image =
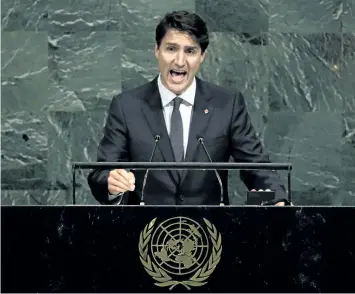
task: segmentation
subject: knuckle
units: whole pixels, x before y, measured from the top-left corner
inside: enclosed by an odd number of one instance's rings
[[[118,170],[120,175],[122,175],[122,176],[126,174],[126,171],[124,169],[120,169]]]

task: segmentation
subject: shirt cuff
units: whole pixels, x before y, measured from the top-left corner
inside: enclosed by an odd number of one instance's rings
[[[108,196],[108,200],[110,201],[117,200],[119,201],[115,204],[117,205],[121,204],[123,197],[124,193],[122,192],[121,192],[117,194],[111,194],[109,191]]]

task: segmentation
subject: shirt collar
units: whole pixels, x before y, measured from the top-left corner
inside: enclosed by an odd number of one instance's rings
[[[164,107],[172,101],[177,95],[172,92],[165,87],[162,83],[161,78],[161,74],[159,74],[158,81],[158,86],[161,98],[163,107]],[[192,105],[194,104],[196,89],[196,81],[195,76],[192,83],[185,91],[185,92],[180,95],[177,96],[181,98],[184,100],[184,101]]]

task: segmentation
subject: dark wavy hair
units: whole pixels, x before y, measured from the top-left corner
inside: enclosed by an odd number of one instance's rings
[[[185,11],[174,11],[166,14],[159,23],[156,28],[156,37],[155,37],[158,48],[159,48],[162,40],[169,29],[177,30],[179,31],[188,33],[194,41],[195,40],[200,46],[203,54],[207,48],[209,44],[209,36],[207,26],[200,16],[196,14]]]

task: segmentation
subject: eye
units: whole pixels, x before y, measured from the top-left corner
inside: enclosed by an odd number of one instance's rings
[[[187,52],[189,54],[195,54],[196,52],[196,50],[192,48],[190,49],[188,49]]]
[[[170,46],[166,48],[168,49],[166,50],[171,51],[175,51],[175,47],[171,46]]]

